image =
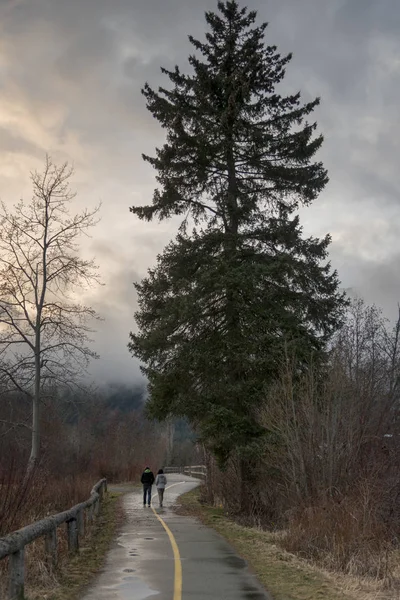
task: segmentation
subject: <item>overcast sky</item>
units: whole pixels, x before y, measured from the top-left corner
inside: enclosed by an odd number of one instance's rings
[[[141,161],[141,152],[150,153],[163,139],[162,131],[146,110],[140,90],[146,80],[155,87],[161,81],[160,66],[185,65],[190,49],[186,34],[201,36],[205,30],[204,11],[216,7],[216,0],[0,0],[0,197],[8,204],[30,196],[29,170],[41,167],[46,151],[57,161],[68,159],[75,165],[74,187],[78,190],[77,205],[92,206],[102,200],[102,219],[85,251],[97,257],[105,286],[90,295],[90,301],[106,319],[98,328],[95,345],[102,358],[91,368],[98,381],[109,379],[130,382],[138,378],[138,368],[126,349],[129,331],[134,327],[135,294],[132,283],[144,275],[158,253],[175,232],[174,223],[142,223],[129,213],[129,205],[150,202],[155,179],[151,168]],[[332,234],[331,258],[345,288],[351,288],[369,302],[377,302],[391,318],[400,299],[400,115],[400,1],[392,0],[250,0],[245,4],[258,10],[260,19],[269,21],[268,42],[276,43],[283,54],[293,50],[294,58],[286,74],[285,89],[293,91],[301,90],[305,99],[320,95],[323,102],[315,115],[326,140],[320,156],[329,170],[330,184],[313,206],[301,212],[306,232],[316,235]]]

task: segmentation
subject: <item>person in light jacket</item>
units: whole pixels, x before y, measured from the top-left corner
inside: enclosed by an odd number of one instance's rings
[[[163,501],[165,488],[167,483],[167,479],[162,469],[159,469],[159,470],[156,477],[155,483],[158,493],[160,506],[162,509],[163,505]]]

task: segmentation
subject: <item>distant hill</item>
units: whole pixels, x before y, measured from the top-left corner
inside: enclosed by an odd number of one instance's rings
[[[100,391],[104,399],[104,404],[112,410],[118,410],[124,413],[128,413],[134,410],[138,410],[142,409],[146,401],[147,391],[145,385],[139,384],[133,387],[118,383],[111,383],[106,386],[102,387]]]

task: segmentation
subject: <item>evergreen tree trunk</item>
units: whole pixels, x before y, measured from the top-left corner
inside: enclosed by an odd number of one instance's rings
[[[172,419],[168,419],[166,424],[167,432],[167,442],[166,465],[170,466],[173,458],[174,442],[174,434],[175,430],[174,425]]]
[[[252,489],[254,485],[255,481],[252,468],[253,467],[252,463],[247,459],[243,458],[240,460],[241,478],[240,509],[241,513],[248,515],[252,513]]]

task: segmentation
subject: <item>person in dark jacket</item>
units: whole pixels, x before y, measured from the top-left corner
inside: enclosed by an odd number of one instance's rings
[[[141,482],[143,485],[143,506],[146,506],[146,499],[148,507],[152,506],[151,505],[151,494],[152,486],[155,480],[154,475],[150,468],[146,467],[141,477]]]

